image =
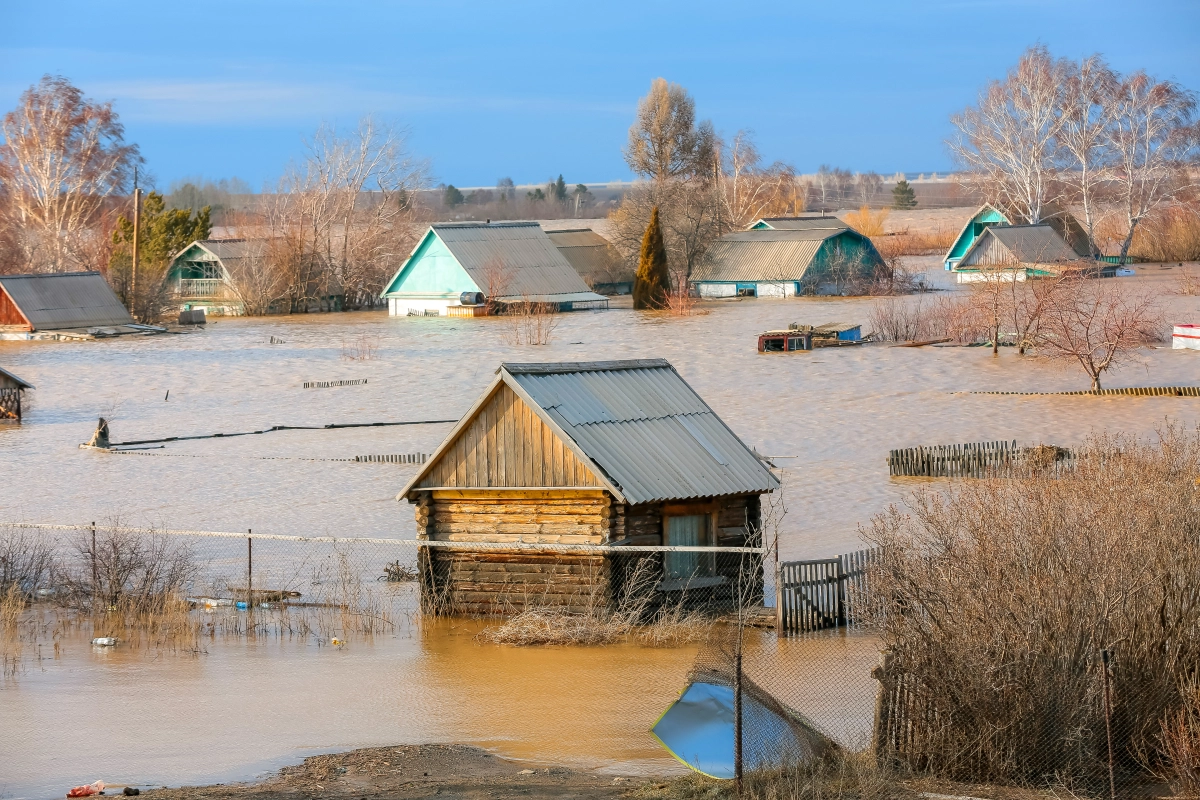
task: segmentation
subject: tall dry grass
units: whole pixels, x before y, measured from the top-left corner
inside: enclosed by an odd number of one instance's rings
[[[885,208],[872,212],[869,206],[863,204],[858,211],[847,213],[844,218],[844,222],[859,233],[870,238],[880,237],[884,235],[885,225],[890,210]]]
[[[1138,225],[1130,250],[1131,255],[1142,260],[1154,262],[1175,262],[1200,260],[1200,202],[1169,207]]]
[[[892,710],[907,721],[897,760],[913,769],[956,780],[1043,785],[1054,781],[1085,790],[1109,788],[1102,650],[1111,651],[1112,732],[1116,774],[1121,781],[1168,768],[1172,757],[1159,738],[1163,724],[1187,705],[1182,688],[1196,681],[1200,657],[1200,433],[1169,426],[1150,442],[1114,435],[1097,436],[1077,452],[1076,467],[1067,473],[1035,472],[1021,478],[976,481],[916,493],[905,506],[876,515],[863,537],[883,553],[871,577],[875,620],[888,657],[880,679],[908,699]]]
[[[885,261],[902,256],[933,255],[942,255],[950,248],[959,231],[944,227],[940,227],[933,231],[924,232],[907,229],[886,234],[882,233],[871,236],[873,243]]]

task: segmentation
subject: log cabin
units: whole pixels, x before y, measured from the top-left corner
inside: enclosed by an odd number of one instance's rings
[[[20,422],[22,417],[22,392],[35,387],[7,370],[0,368],[0,423],[7,422]]]
[[[648,360],[500,365],[494,380],[398,496],[414,505],[421,556],[422,598],[426,609],[460,614],[502,615],[545,604],[579,610],[618,603],[632,591],[647,593],[646,609],[671,604],[728,610],[736,586],[751,586],[757,602],[762,592],[761,559],[747,558],[744,550],[722,552],[719,548],[762,548],[760,497],[780,487],[767,462],[739,439],[666,360]],[[634,546],[714,548],[708,551],[622,550]]]

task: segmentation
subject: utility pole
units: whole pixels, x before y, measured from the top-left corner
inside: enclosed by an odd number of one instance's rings
[[[137,319],[136,306],[137,273],[139,262],[139,243],[140,221],[141,189],[137,186],[138,173],[135,165],[134,184],[133,233],[132,248],[132,265],[130,289],[130,312]]]

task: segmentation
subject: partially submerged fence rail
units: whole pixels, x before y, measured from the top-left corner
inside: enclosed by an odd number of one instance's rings
[[[311,381],[303,383],[303,388],[307,389],[314,388],[330,388],[348,386],[363,385],[368,383],[368,379],[358,379],[331,381]]]
[[[868,575],[869,566],[879,557],[877,549],[864,549],[832,558],[802,561],[780,562],[776,597],[777,631],[780,636],[843,627],[857,626],[864,621],[864,604],[869,592]]]
[[[989,391],[976,391],[971,394],[1040,396],[1045,395],[1072,396],[1173,396],[1200,397],[1200,386],[1173,386],[1171,387],[1134,387],[1110,389],[1052,392]]]
[[[1017,441],[1013,440],[931,446],[891,450],[887,459],[890,476],[981,477],[990,470],[1008,465],[1017,453]]]
[[[429,454],[421,453],[412,453],[408,454],[395,454],[367,455],[355,456],[353,460],[360,463],[391,463],[414,464],[425,464],[429,457]]]

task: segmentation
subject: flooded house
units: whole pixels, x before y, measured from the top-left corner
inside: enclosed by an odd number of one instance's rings
[[[999,275],[1005,280],[1019,281],[1060,275],[1065,272],[1098,275],[1105,271],[1111,272],[1115,267],[1097,264],[1094,260],[1082,258],[1049,224],[1033,225],[997,225],[988,227],[974,242],[953,269],[958,283],[970,283],[984,280],[990,275]]]
[[[545,604],[574,608],[616,603],[635,575],[643,576],[639,587],[658,605],[694,597],[699,604],[728,603],[739,577],[749,577],[761,595],[761,562],[749,567],[744,552],[629,550],[638,547],[761,548],[761,496],[780,487],[767,462],[742,442],[666,360],[649,360],[501,365],[491,383],[398,497],[414,505],[418,539],[422,541],[422,593],[453,613],[500,614]]]
[[[59,339],[84,339],[131,334],[161,333],[164,328],[136,323],[102,275],[94,270],[85,272],[0,275],[0,340]]]
[[[1014,212],[1004,210],[986,202],[966,222],[944,257],[945,271],[953,271],[988,229],[998,226],[1011,226],[1018,223],[1021,217]],[[1049,212],[1040,224],[1049,225],[1075,254],[1075,258],[1085,258],[1091,255],[1090,240],[1085,229],[1073,215],[1056,207],[1049,207]]]
[[[467,222],[432,224],[382,293],[391,316],[479,316],[485,309],[534,303],[559,311],[608,308],[608,299],[592,290],[537,222]]]
[[[871,240],[833,218],[787,218],[787,224],[795,227],[758,227],[725,235],[715,241],[693,273],[692,283],[702,298],[740,297],[789,297],[808,294],[845,294],[859,283],[872,281],[886,266]],[[780,220],[759,221],[784,226]]]
[[[231,276],[262,257],[267,243],[265,239],[230,238],[200,240],[191,243],[173,259],[168,269],[166,280],[173,304],[181,311],[202,310],[208,315],[239,315],[245,311]]]
[[[605,295],[623,295],[631,293],[634,277],[634,269],[623,260],[614,246],[606,239],[594,230],[587,228],[574,228],[561,230],[548,230],[546,234],[593,291]]]
[[[0,423],[7,422],[20,422],[22,417],[22,394],[25,390],[34,388],[32,384],[25,381],[7,370],[0,368]]]

